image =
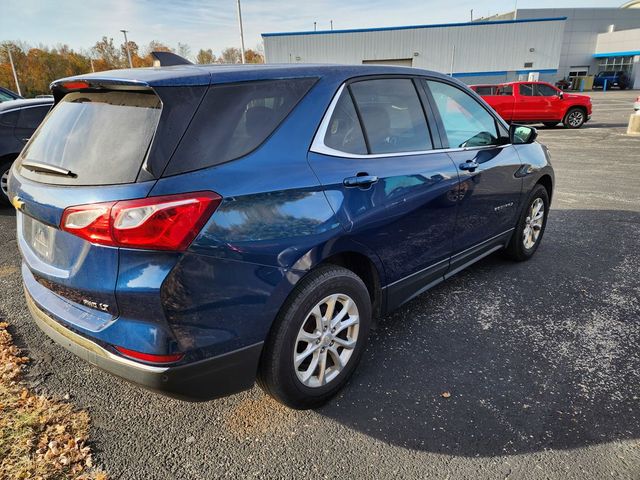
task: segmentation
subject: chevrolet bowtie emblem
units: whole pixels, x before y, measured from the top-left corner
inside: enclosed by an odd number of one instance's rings
[[[24,201],[21,200],[18,196],[14,196],[12,200],[11,201],[12,204],[16,210],[21,210],[24,205]]]

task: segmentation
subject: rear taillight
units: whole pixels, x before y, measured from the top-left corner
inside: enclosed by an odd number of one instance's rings
[[[60,228],[95,244],[141,249],[182,251],[188,247],[221,202],[221,197],[213,192],[196,192],[192,193],[153,197],[140,199],[75,206],[67,208],[63,213]]]
[[[146,362],[160,364],[177,362],[184,357],[183,353],[172,354],[166,355],[162,355],[150,354],[139,352],[122,347],[116,346],[115,349],[121,354],[125,356],[136,360],[140,360]]]

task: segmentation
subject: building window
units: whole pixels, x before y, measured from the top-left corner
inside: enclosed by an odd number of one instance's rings
[[[571,68],[570,66],[568,77],[570,78],[586,76],[588,74],[589,68],[588,66],[578,66],[576,67],[572,66]]]
[[[533,62],[525,62],[524,64],[524,68],[533,68]]]
[[[623,71],[629,74],[631,73],[633,66],[633,56],[621,56],[617,57],[607,57],[600,59],[598,67],[598,71]]]

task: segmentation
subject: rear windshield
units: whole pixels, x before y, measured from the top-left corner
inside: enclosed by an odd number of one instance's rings
[[[496,90],[496,87],[492,86],[480,86],[475,88],[476,92],[481,96],[494,95]]]
[[[21,161],[52,165],[70,171],[68,176],[39,173],[24,167],[20,169],[21,175],[34,180],[50,184],[102,185],[130,183],[135,181],[153,137],[161,112],[161,102],[154,93],[111,91],[98,93],[75,92],[66,95],[52,111],[21,155]]]
[[[164,175],[172,175],[209,167],[244,156],[259,147],[276,129],[317,80],[316,78],[299,78],[212,86],[207,93],[179,147]]]

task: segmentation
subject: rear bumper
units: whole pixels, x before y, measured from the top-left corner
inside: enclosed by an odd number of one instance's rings
[[[253,386],[262,349],[262,342],[215,357],[184,365],[172,367],[146,365],[117,356],[101,346],[65,327],[50,317],[36,304],[25,288],[26,302],[33,317],[40,329],[54,341],[81,358],[98,367],[128,381],[154,391],[177,398],[190,401],[204,401],[225,396],[249,389]]]

